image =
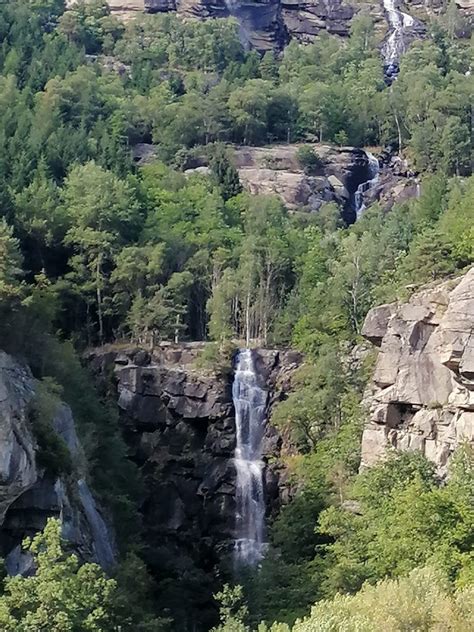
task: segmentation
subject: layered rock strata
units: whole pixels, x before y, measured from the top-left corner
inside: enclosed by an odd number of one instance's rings
[[[366,399],[370,414],[370,419],[364,430],[362,444],[362,466],[369,466],[385,456],[388,447],[403,450],[419,450],[430,460],[434,462],[440,474],[444,474],[449,459],[455,449],[464,442],[474,443],[474,267],[463,276],[416,292],[406,303],[383,305],[370,310],[361,333],[380,349],[374,375]]]

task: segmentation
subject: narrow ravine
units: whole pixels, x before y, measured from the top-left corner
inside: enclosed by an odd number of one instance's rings
[[[244,349],[238,352],[233,387],[233,400],[235,409],[236,429],[236,439],[235,462],[237,476],[236,483],[236,536],[234,550],[234,558],[236,565],[256,566],[263,557],[265,549],[265,506],[263,477],[262,442],[266,422],[267,392],[259,386],[252,350]]]

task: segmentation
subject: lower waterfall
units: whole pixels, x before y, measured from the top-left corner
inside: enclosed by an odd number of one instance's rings
[[[237,476],[236,483],[236,536],[234,548],[234,558],[236,565],[257,566],[265,551],[265,506],[263,476],[262,443],[266,422],[267,392],[258,385],[253,354],[250,349],[239,350],[236,362],[233,390],[236,424],[236,438],[235,463]]]

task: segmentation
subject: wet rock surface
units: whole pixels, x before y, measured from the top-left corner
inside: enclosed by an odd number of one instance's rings
[[[474,443],[474,267],[463,276],[416,292],[406,303],[385,305],[372,309],[366,318],[362,334],[380,348],[374,375],[366,397],[370,418],[365,428],[362,443],[362,466],[369,466],[384,456],[388,447],[404,450],[419,450],[434,462],[440,474],[444,474],[449,457],[462,442]]]
[[[176,569],[183,568],[193,569],[212,583],[219,566],[229,564],[235,535],[235,490],[236,472],[233,460],[236,440],[235,417],[232,399],[232,371],[224,375],[197,368],[196,362],[206,343],[192,343],[176,345],[164,343],[152,352],[134,347],[119,350],[111,348],[98,349],[88,356],[89,365],[112,397],[117,398],[123,432],[130,449],[130,456],[139,466],[143,478],[144,492],[141,507],[144,529],[143,538],[146,544],[145,559],[154,573],[159,577],[170,576],[178,582],[184,580]],[[286,396],[291,383],[291,374],[301,361],[300,355],[291,351],[255,350],[255,362],[262,387],[268,390],[268,403],[270,411],[275,403]],[[280,452],[282,439],[270,422],[267,426],[263,443],[265,491],[268,517],[277,511],[280,502],[281,472],[273,462]]]

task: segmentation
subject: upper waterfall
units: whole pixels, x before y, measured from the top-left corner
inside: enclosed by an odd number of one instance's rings
[[[388,79],[393,79],[399,71],[399,61],[406,48],[405,39],[405,30],[414,26],[414,19],[409,15],[397,9],[396,4],[396,0],[383,0],[383,4],[387,17],[390,29],[390,33],[382,48],[382,55],[384,59],[384,70],[385,74]]]
[[[234,555],[236,563],[256,566],[263,556],[265,548],[264,538],[265,514],[265,506],[263,476],[262,443],[265,428],[267,401],[267,392],[258,385],[253,354],[249,348],[238,351],[233,388],[233,398],[236,422],[236,439],[235,462],[237,475],[236,490],[236,535]]]

